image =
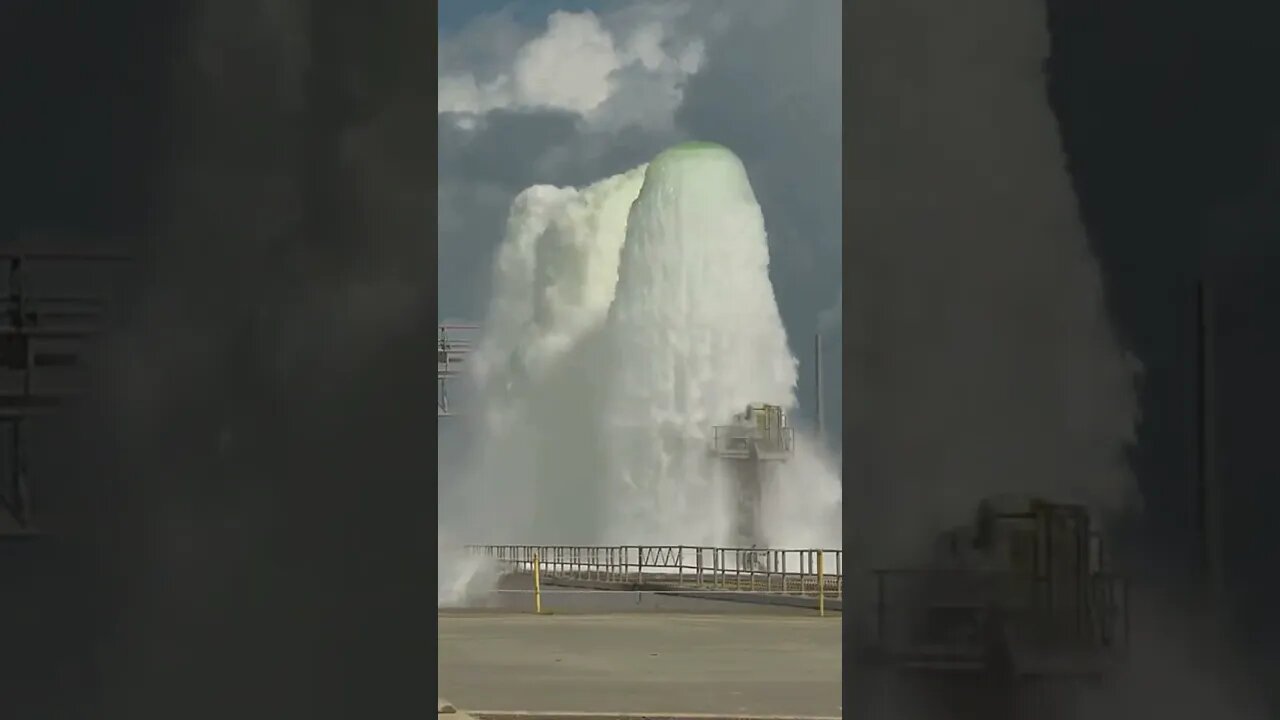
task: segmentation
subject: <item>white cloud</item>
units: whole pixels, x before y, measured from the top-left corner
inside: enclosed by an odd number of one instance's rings
[[[703,43],[698,37],[681,37],[672,31],[673,15],[655,15],[633,24],[613,23],[609,26],[591,10],[579,13],[555,12],[549,16],[545,32],[529,39],[496,63],[496,69],[460,67],[439,76],[438,113],[457,115],[456,121],[464,127],[474,126],[476,117],[495,110],[554,110],[572,113],[589,123],[617,127],[628,125],[668,126],[681,101],[684,81],[702,65]]]
[[[611,75],[622,66],[622,57],[610,34],[605,31],[593,13],[578,14],[559,12],[550,15],[546,33],[525,45],[517,54],[511,75],[517,100],[527,106],[552,108],[587,114],[599,107],[613,92]]]

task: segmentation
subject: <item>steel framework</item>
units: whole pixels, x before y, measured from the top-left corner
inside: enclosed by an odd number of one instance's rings
[[[438,327],[437,401],[438,417],[448,417],[456,414],[450,406],[449,381],[461,374],[461,368],[473,347],[472,335],[480,328],[475,324],[458,323],[440,323]]]
[[[84,340],[104,329],[107,304],[104,299],[77,295],[40,294],[32,291],[31,280],[35,267],[51,273],[57,269],[128,260],[125,255],[99,252],[0,251],[0,261],[7,266],[0,324],[0,424],[6,432],[3,447],[6,462],[0,465],[0,539],[30,537],[37,534],[31,491],[25,432],[27,421],[53,412],[83,391],[74,372],[83,365]]]
[[[751,593],[808,596],[818,595],[819,585],[832,600],[842,598],[844,587],[843,552],[838,549],[773,549],[697,546],[554,546],[524,545],[472,545],[465,548],[469,554],[486,558],[507,573],[531,573],[536,558],[541,574],[550,581],[588,581],[606,587],[614,583],[622,589],[633,589],[638,585],[659,589],[709,589]]]

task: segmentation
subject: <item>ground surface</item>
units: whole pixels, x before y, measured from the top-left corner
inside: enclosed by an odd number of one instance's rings
[[[665,612],[536,615],[490,611],[439,611],[438,678],[441,695],[475,716],[486,711],[571,712],[575,713],[792,715],[837,717],[841,715],[841,627],[839,615],[822,619],[811,615],[742,613],[696,614]]]
[[[542,606],[545,611],[560,613],[679,612],[702,614],[782,614],[812,616],[816,610],[755,602],[710,600],[716,593],[707,593],[701,597],[648,591],[587,590],[582,588],[559,586],[548,583],[543,587]],[[490,610],[496,609],[530,613],[534,608],[532,581],[528,576],[506,576],[500,581],[498,589],[472,600],[473,605]]]

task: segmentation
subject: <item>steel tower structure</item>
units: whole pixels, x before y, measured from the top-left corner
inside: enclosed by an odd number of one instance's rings
[[[473,349],[473,334],[480,329],[478,325],[463,323],[439,323],[438,328],[437,399],[438,417],[449,417],[457,414],[450,406],[449,381],[460,374],[462,366]]]
[[[0,452],[5,456],[0,468],[0,540],[37,536],[36,514],[31,491],[25,430],[30,420],[53,412],[83,392],[83,352],[85,341],[105,328],[107,303],[103,298],[36,290],[32,282],[35,277],[54,286],[93,265],[128,260],[125,255],[109,253],[32,250],[0,252],[0,261],[7,267],[0,319],[0,426],[5,432],[0,438]]]

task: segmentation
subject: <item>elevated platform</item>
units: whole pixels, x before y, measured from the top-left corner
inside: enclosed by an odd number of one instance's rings
[[[755,427],[736,425],[724,425],[713,428],[711,452],[715,455],[724,459],[737,460],[771,461],[780,462],[789,460],[794,454],[794,430],[789,427],[780,428],[768,433],[762,432]]]
[[[1020,572],[953,569],[903,569],[876,572],[875,631],[864,653],[866,660],[902,671],[941,674],[972,674],[1023,680],[1090,681],[1102,678],[1124,664],[1128,649],[1127,592],[1124,579],[1102,574],[1093,575],[1085,605],[1056,607],[1047,601],[1054,597],[1043,579]]]
[[[666,593],[692,598],[816,609],[821,594],[823,608],[833,613],[842,611],[844,583],[842,550],[816,549],[774,549],[674,546],[494,546],[468,546],[469,553],[492,560],[501,574],[531,577],[536,566],[544,585],[602,591]]]
[[[89,387],[87,338],[108,331],[110,280],[94,264],[127,262],[123,254],[71,249],[64,245],[69,238],[48,237],[25,240],[63,244],[63,249],[30,249],[0,252],[0,262],[7,264],[7,271],[0,271],[0,388],[0,456],[0,540],[24,540],[39,536],[32,497],[32,470],[28,462],[26,424],[30,420],[57,412]]]
[[[437,401],[438,417],[450,417],[456,415],[450,404],[449,381],[461,376],[466,363],[475,346],[475,338],[480,326],[467,323],[439,323],[437,330],[438,334],[437,351]]]

